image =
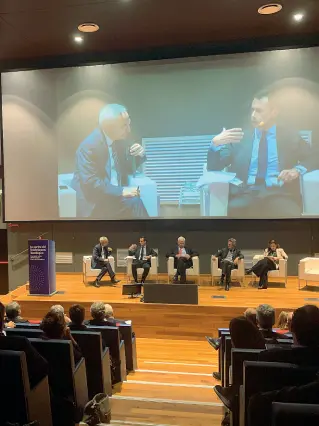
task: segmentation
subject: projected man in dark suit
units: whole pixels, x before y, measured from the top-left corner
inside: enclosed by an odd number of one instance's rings
[[[134,256],[132,264],[132,274],[136,283],[138,283],[137,274],[137,268],[143,268],[143,273],[141,281],[142,285],[144,283],[148,275],[149,271],[151,267],[151,259],[153,255],[157,257],[157,253],[149,246],[148,247],[147,241],[144,237],[140,237],[139,241],[139,245],[133,244],[129,247],[129,256]]]
[[[111,282],[115,284],[121,281],[116,279],[115,274],[110,263],[108,259],[112,252],[112,249],[108,245],[109,242],[107,237],[101,237],[99,241],[101,242],[93,248],[92,260],[91,263],[93,269],[102,269],[93,284],[96,288],[100,287],[100,282],[106,273],[108,273],[111,279]]]
[[[244,133],[241,128],[225,129],[213,139],[208,152],[207,163],[207,169],[211,171],[220,171],[227,167],[229,172],[233,172],[242,183],[238,186],[231,184],[230,189],[228,209],[228,216],[241,218],[250,217],[299,217],[302,212],[302,203],[299,178],[308,171],[312,170],[318,166],[318,160],[315,155],[311,153],[311,146],[290,128],[284,128],[277,124],[278,112],[273,98],[274,94],[270,92],[259,92],[252,101],[251,122],[254,130]]]
[[[77,217],[91,217],[97,219],[124,219],[149,217],[140,196],[138,188],[127,187],[128,175],[135,173],[137,167],[145,161],[144,149],[139,143],[132,144],[127,141],[131,131],[130,124],[130,118],[125,107],[117,104],[108,104],[99,112],[99,125],[80,145],[77,150],[75,170],[72,185],[77,194]]]
[[[186,269],[191,268],[193,265],[192,257],[198,256],[198,253],[193,250],[185,245],[186,241],[184,237],[180,236],[177,241],[177,244],[174,249],[171,250],[171,252],[167,253],[166,257],[174,257],[174,268],[176,269],[176,273],[173,279],[173,283],[178,283],[178,279],[180,275],[180,283],[182,284],[186,283]]]

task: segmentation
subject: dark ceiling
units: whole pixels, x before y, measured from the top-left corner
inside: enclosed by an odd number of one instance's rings
[[[247,46],[247,50],[257,50],[269,47],[310,45],[319,44],[319,0],[278,0],[284,7],[280,13],[270,16],[261,16],[257,14],[257,8],[268,1],[264,0],[0,0],[0,60],[2,64],[16,64],[30,59],[57,56],[78,57],[92,59],[96,53],[99,58],[111,52],[128,51],[163,51],[186,47],[209,46],[214,50],[214,46],[223,46],[228,51],[237,51],[231,46]],[[96,22],[101,28],[97,33],[84,35],[84,41],[80,46],[74,43],[73,38],[77,31],[77,26],[84,22]],[[305,12],[304,22],[297,23],[292,21],[292,14],[299,11]]]

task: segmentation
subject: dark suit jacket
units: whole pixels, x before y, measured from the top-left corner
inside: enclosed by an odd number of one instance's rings
[[[301,347],[296,346],[288,348],[276,348],[263,351],[259,354],[259,360],[267,362],[277,362],[290,363],[302,366],[319,366],[319,347],[310,348],[306,347]]]
[[[195,251],[188,247],[184,247],[186,252],[186,254],[190,255],[190,259],[186,261],[187,268],[189,268],[193,266],[193,264],[192,257],[197,256],[199,256],[198,252]],[[174,268],[176,268],[178,259],[176,257],[180,250],[178,245],[176,245],[174,249],[173,249],[168,253],[167,253],[166,257],[174,257]]]
[[[214,171],[220,171],[229,166],[229,172],[236,173],[237,177],[246,184],[251,160],[254,137],[253,131],[247,131],[244,138],[240,143],[232,144],[228,144],[224,146],[218,151],[214,151],[211,144],[207,156],[207,170]],[[298,165],[302,165],[309,171],[313,170],[318,167],[318,160],[312,152],[311,148],[307,142],[301,138],[299,134],[288,129],[277,126],[276,135],[279,166],[279,171],[292,168]],[[297,179],[288,185],[283,185],[287,192],[300,192],[299,180]],[[237,188],[231,185],[231,191],[236,192]]]
[[[227,256],[229,251],[228,247],[225,247],[225,248],[218,250],[216,254],[215,253],[215,257],[219,258],[219,260],[224,260]],[[233,251],[232,261],[238,257],[239,259],[243,259],[244,257],[244,256],[239,248],[235,248]]]
[[[136,250],[128,250],[129,256],[134,256],[136,257],[136,261],[134,258],[133,263],[139,260],[140,258],[141,251],[142,247],[141,245],[138,245]],[[146,253],[144,248],[144,256],[157,256],[157,254],[152,248],[147,245],[146,246]],[[151,259],[148,260],[143,262],[146,263],[146,262],[150,264],[151,264]]]
[[[87,217],[91,215],[96,205],[100,202],[105,201],[105,197],[109,197],[109,202],[112,202],[112,197],[121,197],[123,188],[127,183],[128,175],[135,173],[136,169],[145,161],[145,157],[132,157],[129,153],[129,149],[132,144],[128,141],[116,141],[111,148],[117,153],[117,160],[116,167],[118,172],[119,186],[115,186],[111,184],[110,168],[108,167],[110,156],[105,136],[98,127],[80,144],[76,152],[76,156],[74,176],[72,183],[72,187],[76,190],[77,196],[77,217]]]
[[[36,351],[27,338],[18,336],[0,336],[0,350],[7,350],[20,351],[25,352],[26,356],[29,379],[32,388],[48,374],[48,364],[46,360]]]
[[[103,265],[104,267],[104,262],[102,256],[102,248],[101,244],[98,244],[94,246],[93,251],[91,263],[93,269],[102,267]],[[104,246],[106,247],[103,247],[105,256],[105,258],[108,258],[112,253],[113,252],[109,250],[108,246]]]
[[[68,326],[72,332],[72,330],[75,331],[86,331],[88,330],[86,325],[84,324],[80,324],[82,325],[75,324],[72,322],[68,324]]]

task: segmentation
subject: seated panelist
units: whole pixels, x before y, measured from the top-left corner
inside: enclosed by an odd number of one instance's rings
[[[152,256],[157,256],[157,254],[147,243],[146,237],[139,237],[139,245],[133,244],[128,249],[129,256],[134,256],[132,264],[132,274],[134,278],[135,283],[138,283],[137,272],[137,268],[143,268],[143,273],[141,281],[142,285],[148,276],[151,265],[151,260]]]
[[[93,252],[91,264],[93,269],[101,269],[101,270],[93,284],[95,287],[99,288],[101,279],[103,278],[106,273],[108,273],[111,279],[111,282],[115,284],[121,281],[116,279],[115,274],[110,263],[108,259],[112,252],[112,248],[109,247],[108,244],[109,243],[108,238],[103,236],[104,237],[100,237],[99,244],[95,245]]]
[[[252,272],[259,277],[259,285],[258,289],[267,289],[268,285],[268,271],[279,269],[279,259],[288,259],[288,257],[284,250],[283,250],[275,240],[270,240],[267,247],[264,252],[264,258],[258,261],[251,269],[247,271],[248,274]]]
[[[218,258],[222,272],[220,284],[224,286],[224,280],[226,280],[225,287],[225,291],[229,291],[231,277],[231,273],[232,269],[237,269],[239,260],[244,258],[243,254],[242,254],[240,249],[237,248],[236,243],[236,239],[230,238],[226,247],[217,251],[213,258]]]
[[[165,256],[170,257],[174,257],[174,268],[176,269],[176,273],[173,279],[173,283],[178,283],[178,279],[180,275],[180,283],[185,285],[186,281],[186,269],[193,267],[192,257],[198,256],[198,253],[194,251],[190,248],[185,245],[186,241],[185,237],[180,236],[177,241],[177,244],[174,249],[170,250],[172,251]]]

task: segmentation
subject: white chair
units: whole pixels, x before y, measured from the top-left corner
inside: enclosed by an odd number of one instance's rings
[[[287,284],[287,279],[288,275],[287,272],[287,260],[285,259],[279,259],[279,268],[268,272],[268,277],[282,279],[283,279],[286,287]],[[253,258],[253,265],[255,265],[258,261],[263,259],[265,255],[255,255]],[[253,273],[254,278],[256,277],[255,273],[254,275]]]
[[[300,283],[301,279],[306,281],[306,286],[308,285],[308,281],[312,281],[319,282],[319,258],[314,258],[308,257],[301,260],[300,261],[298,267],[298,286],[300,291]]]
[[[198,256],[194,256],[193,258],[192,256],[193,265],[191,268],[187,268],[186,271],[186,277],[193,277],[197,278],[197,282],[199,286],[200,284],[200,271],[199,258]],[[171,278],[175,275],[177,270],[174,267],[174,257],[169,257],[167,261],[168,275],[168,282],[169,284]]]
[[[96,278],[99,274],[101,271],[101,269],[92,269],[91,264],[92,256],[83,256],[83,281],[86,285],[87,284],[90,278],[96,279]],[[115,261],[113,256],[109,256],[108,258],[111,266],[114,272],[115,272]]]
[[[240,259],[238,263],[238,268],[231,271],[231,278],[232,280],[236,280],[242,283],[244,282],[245,274],[244,260]],[[212,286],[215,280],[220,278],[222,274],[222,269],[218,267],[218,258],[214,258],[212,254],[211,261],[211,266]]]
[[[71,187],[73,176],[73,172],[68,174],[58,174],[58,192],[59,214],[59,218],[76,218],[76,191]]]
[[[319,193],[318,189],[319,185],[319,169],[305,174],[302,176],[301,183],[301,189],[303,200],[303,216],[314,216],[319,215]]]
[[[152,276],[152,277],[156,276],[156,281],[158,281],[158,257],[152,255],[151,260],[151,265],[148,277]],[[131,281],[133,276],[132,273],[132,265],[134,257],[135,256],[128,256],[125,258],[126,262],[126,272],[127,282]],[[138,274],[142,275],[144,270],[142,269],[144,268],[137,268],[137,274]]]

